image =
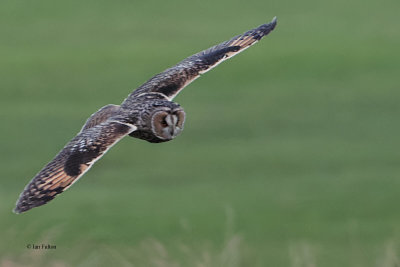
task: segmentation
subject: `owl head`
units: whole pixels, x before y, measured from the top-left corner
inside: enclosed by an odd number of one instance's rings
[[[185,113],[183,109],[179,106],[175,107],[161,107],[157,108],[151,116],[151,129],[154,135],[162,140],[167,141],[173,139],[180,134],[183,129],[185,120]]]

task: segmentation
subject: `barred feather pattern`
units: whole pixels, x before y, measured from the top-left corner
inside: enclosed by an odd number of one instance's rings
[[[84,174],[108,149],[126,135],[132,132],[136,127],[128,124],[115,121],[106,121],[81,132],[64,147],[57,156],[40,171],[25,188],[17,202],[14,212],[19,213],[26,211],[34,207],[40,206],[47,203],[60,193],[66,190]]]
[[[236,36],[229,40],[221,43],[191,56],[182,61],[176,65],[156,75],[130,94],[126,100],[121,105],[121,107],[129,106],[133,102],[135,101],[135,97],[141,94],[150,92],[159,93],[165,95],[168,100],[172,100],[178,93],[190,83],[196,79],[202,74],[212,69],[225,60],[245,50],[260,40],[274,29],[277,23],[276,17],[269,23],[263,24],[258,27]]]
[[[225,60],[243,51],[271,32],[278,22],[275,17],[271,22],[260,26],[235,37],[189,57],[174,66],[155,76],[132,92],[120,105],[109,105],[105,106],[89,117],[79,133],[57,154],[55,158],[42,169],[28,184],[20,195],[13,212],[20,213],[45,204],[67,189],[81,177],[99,159],[115,144],[126,135],[154,143],[170,141],[182,131],[186,114],[178,104],[171,101],[183,88],[196,79]]]

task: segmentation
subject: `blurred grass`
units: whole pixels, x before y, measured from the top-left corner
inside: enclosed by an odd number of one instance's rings
[[[107,266],[115,262],[128,266],[289,266],[394,266],[398,263],[400,219],[399,202],[399,100],[400,46],[398,11],[400,4],[394,1],[262,1],[212,1],[190,2],[181,0],[136,2],[122,1],[17,1],[5,0],[0,2],[0,112],[3,126],[1,131],[0,250],[1,265]],[[176,99],[186,110],[188,117],[183,134],[172,142],[155,145],[127,138],[115,147],[76,185],[50,204],[19,216],[10,213],[18,195],[28,181],[74,136],[89,115],[108,103],[118,104],[134,89],[153,75],[192,54],[270,20],[274,15],[278,15],[278,28],[262,42],[207,74],[184,90]],[[27,244],[42,242],[58,245],[55,251],[34,251],[25,249]],[[230,258],[236,262],[223,262],[224,251],[229,248],[229,240],[234,244]],[[230,210],[234,218],[225,214]]]

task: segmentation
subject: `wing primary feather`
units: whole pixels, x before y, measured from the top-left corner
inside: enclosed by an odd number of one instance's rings
[[[218,65],[225,60],[243,51],[257,42],[262,38],[270,33],[277,26],[277,19],[275,16],[270,23],[263,24],[258,27],[236,36],[227,41],[221,43],[191,56],[182,61],[176,65],[153,77],[130,94],[121,105],[121,107],[129,107],[137,96],[146,93],[161,93],[171,100],[184,88],[202,74],[210,70]]]
[[[66,190],[88,171],[96,161],[102,157],[112,146],[125,136],[136,130],[136,126],[115,119],[120,109],[129,108],[141,94],[158,94],[164,98],[171,100],[186,86],[203,74],[227,59],[243,51],[271,32],[277,26],[277,20],[275,16],[271,22],[260,26],[219,44],[191,56],[161,73],[156,75],[129,95],[120,106],[108,105],[102,108],[91,116],[86,122],[77,136],[70,141],[51,162],[46,165],[31,181],[25,188],[18,199],[14,212],[19,213],[24,212],[38,206],[46,204],[60,193]]]
[[[17,202],[14,211],[16,213],[21,213],[42,205],[46,204],[60,193],[67,189],[88,171],[93,164],[99,159],[116,143],[125,136],[136,130],[136,126],[115,120],[107,120],[82,131],[65,146],[56,157],[39,172],[24,189]]]

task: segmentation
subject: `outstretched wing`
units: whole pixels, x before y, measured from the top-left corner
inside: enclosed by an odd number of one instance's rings
[[[120,110],[120,106],[118,105],[109,104],[101,108],[96,112],[89,117],[84,125],[81,130],[81,132],[88,129],[93,127],[107,120],[114,115]]]
[[[82,131],[65,146],[56,157],[41,170],[24,189],[19,198],[16,204],[15,213],[19,213],[24,212],[32,208],[45,204],[51,200],[58,194],[66,190],[75,182],[103,155],[116,143],[123,137],[136,130],[136,126],[113,120],[108,120]]]
[[[121,106],[128,105],[133,98],[143,93],[147,93],[151,92],[156,93],[161,93],[171,100],[186,86],[191,82],[223,61],[243,51],[260,40],[275,28],[277,22],[276,17],[270,23],[262,25],[256,28],[246,32],[233,38],[187,58],[176,65],[155,76],[148,81],[133,92],[128,97]]]

